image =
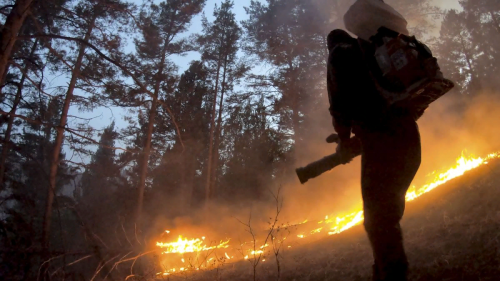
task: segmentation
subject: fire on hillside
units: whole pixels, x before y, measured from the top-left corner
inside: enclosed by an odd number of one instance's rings
[[[295,241],[305,241],[312,237],[322,237],[319,235],[331,235],[338,234],[352,227],[360,224],[363,220],[363,211],[360,210],[346,214],[325,216],[323,220],[308,220],[292,225],[287,225],[288,231],[286,235],[266,232],[264,239],[258,240],[257,235],[254,241],[234,243],[237,241],[228,238],[218,241],[210,240],[205,237],[197,238],[186,238],[190,235],[180,235],[173,240],[168,229],[161,240],[170,240],[170,242],[156,242],[156,246],[161,252],[161,264],[164,270],[156,275],[165,276],[181,272],[213,268],[226,263],[244,260],[250,260],[258,263],[266,261],[266,257],[272,256],[277,249],[291,248]],[[420,188],[413,186],[407,191],[406,201],[412,201],[451,180],[461,176],[468,171],[472,170],[486,164],[491,160],[500,158],[500,152],[495,152],[483,158],[467,157],[463,155],[457,159],[456,165],[441,173],[435,172],[430,175],[434,178]]]

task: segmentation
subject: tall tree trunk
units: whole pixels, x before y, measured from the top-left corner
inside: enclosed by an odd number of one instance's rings
[[[193,142],[189,133],[185,133],[187,134],[183,137],[185,148],[181,155],[179,157],[181,158],[180,162],[181,172],[181,176],[180,174],[181,181],[180,185],[181,189],[181,194],[183,202],[183,213],[187,215],[191,207],[191,202],[193,194],[193,187],[194,179],[196,171],[195,166],[196,157],[194,153]]]
[[[145,187],[145,183],[147,178],[148,164],[151,152],[151,147],[152,137],[154,130],[154,126],[157,113],[158,97],[162,80],[161,77],[163,74],[164,69],[164,65],[166,58],[167,47],[169,46],[169,42],[167,38],[164,43],[159,69],[156,75],[156,82],[152,99],[151,108],[149,113],[147,133],[143,151],[143,157],[141,165],[139,185],[138,188],[138,200],[136,214],[136,225],[139,225],[141,217],[143,205]]]
[[[4,138],[4,143],[0,160],[0,191],[2,190],[4,182],[5,168],[6,161],[10,148],[10,139],[14,121],[15,119],[14,115],[16,114],[17,108],[20,102],[23,88],[29,68],[29,63],[26,61],[22,76],[20,80],[16,94],[10,114],[7,127]],[[30,52],[29,58],[32,58],[37,47],[38,41],[39,40],[35,40],[35,41]]]
[[[217,175],[217,169],[219,162],[219,151],[220,139],[222,123],[222,119],[223,105],[225,90],[226,89],[225,85],[226,81],[227,63],[227,54],[224,60],[223,72],[223,76],[221,86],[221,96],[219,100],[219,104],[218,117],[215,134],[214,144],[213,148],[214,154],[212,163],[211,180],[210,187],[211,197],[215,196],[215,190]]]
[[[217,96],[219,84],[219,77],[220,73],[221,63],[220,58],[217,65],[216,78],[216,83],[214,93],[214,99],[212,109],[211,123],[210,128],[209,147],[207,163],[207,172],[205,188],[205,195],[206,205],[207,207],[211,197],[211,177],[213,157],[214,140],[215,126],[216,106]]]
[[[33,0],[17,0],[9,15],[7,17],[0,34],[0,77],[4,78],[4,76],[13,47],[17,39],[17,35],[28,13],[31,3],[32,5]]]
[[[47,251],[49,247],[49,238],[51,222],[52,208],[55,192],[57,175],[59,163],[59,158],[62,147],[65,127],[67,123],[68,112],[70,107],[76,83],[80,74],[80,70],[85,52],[85,44],[80,44],[79,52],[75,63],[65,99],[57,132],[53,150],[53,155],[51,161],[49,179],[49,183],[43,227],[42,244],[45,251]],[[94,15],[86,33],[84,37],[84,41],[88,41],[92,32],[96,18],[96,15]]]
[[[194,181],[196,174],[195,163],[196,165],[196,158],[193,157],[192,152],[190,152],[189,158],[190,158],[185,172],[186,178],[184,183],[185,185],[185,200],[186,210],[188,211],[191,209],[194,189]]]
[[[138,198],[136,214],[136,225],[139,225],[141,217],[143,205],[145,187],[145,183],[147,178],[148,166],[149,159],[151,152],[151,147],[152,137],[154,130],[154,126],[157,113],[158,98],[158,94],[156,90],[155,90],[151,104],[151,108],[149,112],[147,133],[143,151],[143,158],[141,162],[140,178],[139,182],[138,193]]]

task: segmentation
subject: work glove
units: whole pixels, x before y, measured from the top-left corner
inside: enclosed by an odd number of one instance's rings
[[[351,146],[351,141],[350,139],[342,141],[339,137],[338,134],[332,134],[326,138],[326,142],[329,143],[337,143],[336,153],[339,157],[341,160],[341,164],[346,164],[350,162],[353,158]]]
[[[340,139],[337,146],[336,150],[336,154],[337,154],[342,164],[348,164],[353,158],[352,152],[349,145],[349,141],[344,141]]]

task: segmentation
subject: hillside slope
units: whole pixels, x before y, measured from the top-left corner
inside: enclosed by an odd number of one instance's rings
[[[402,224],[405,234],[405,243],[411,267],[410,280],[420,281],[441,280],[464,280],[471,281],[500,280],[500,161],[494,161],[446,184],[413,202],[407,204],[407,210]],[[339,235],[329,237],[313,244],[307,244],[282,253],[280,265],[280,280],[370,280],[371,252],[363,227],[358,226]],[[217,270],[209,271],[195,277],[196,280],[253,280],[253,268],[249,261],[228,265]],[[261,263],[257,269],[257,280],[277,280],[278,272],[275,260],[269,259],[265,263]],[[184,275],[183,280],[192,279]],[[172,280],[178,279],[171,275]]]

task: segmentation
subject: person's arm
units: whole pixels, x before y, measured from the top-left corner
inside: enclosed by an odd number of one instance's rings
[[[346,109],[350,108],[348,97],[347,98],[348,93],[339,86],[338,80],[339,67],[348,62],[344,61],[344,53],[349,50],[347,49],[340,47],[331,51],[328,61],[327,72],[327,87],[330,105],[329,110],[332,117],[332,124],[341,141],[349,140],[351,131],[351,119]]]
[[[351,124],[349,120],[341,119],[343,118],[339,115],[335,116],[336,115],[332,115],[332,120],[333,126],[339,137],[340,141],[345,141],[350,139],[351,131]]]

